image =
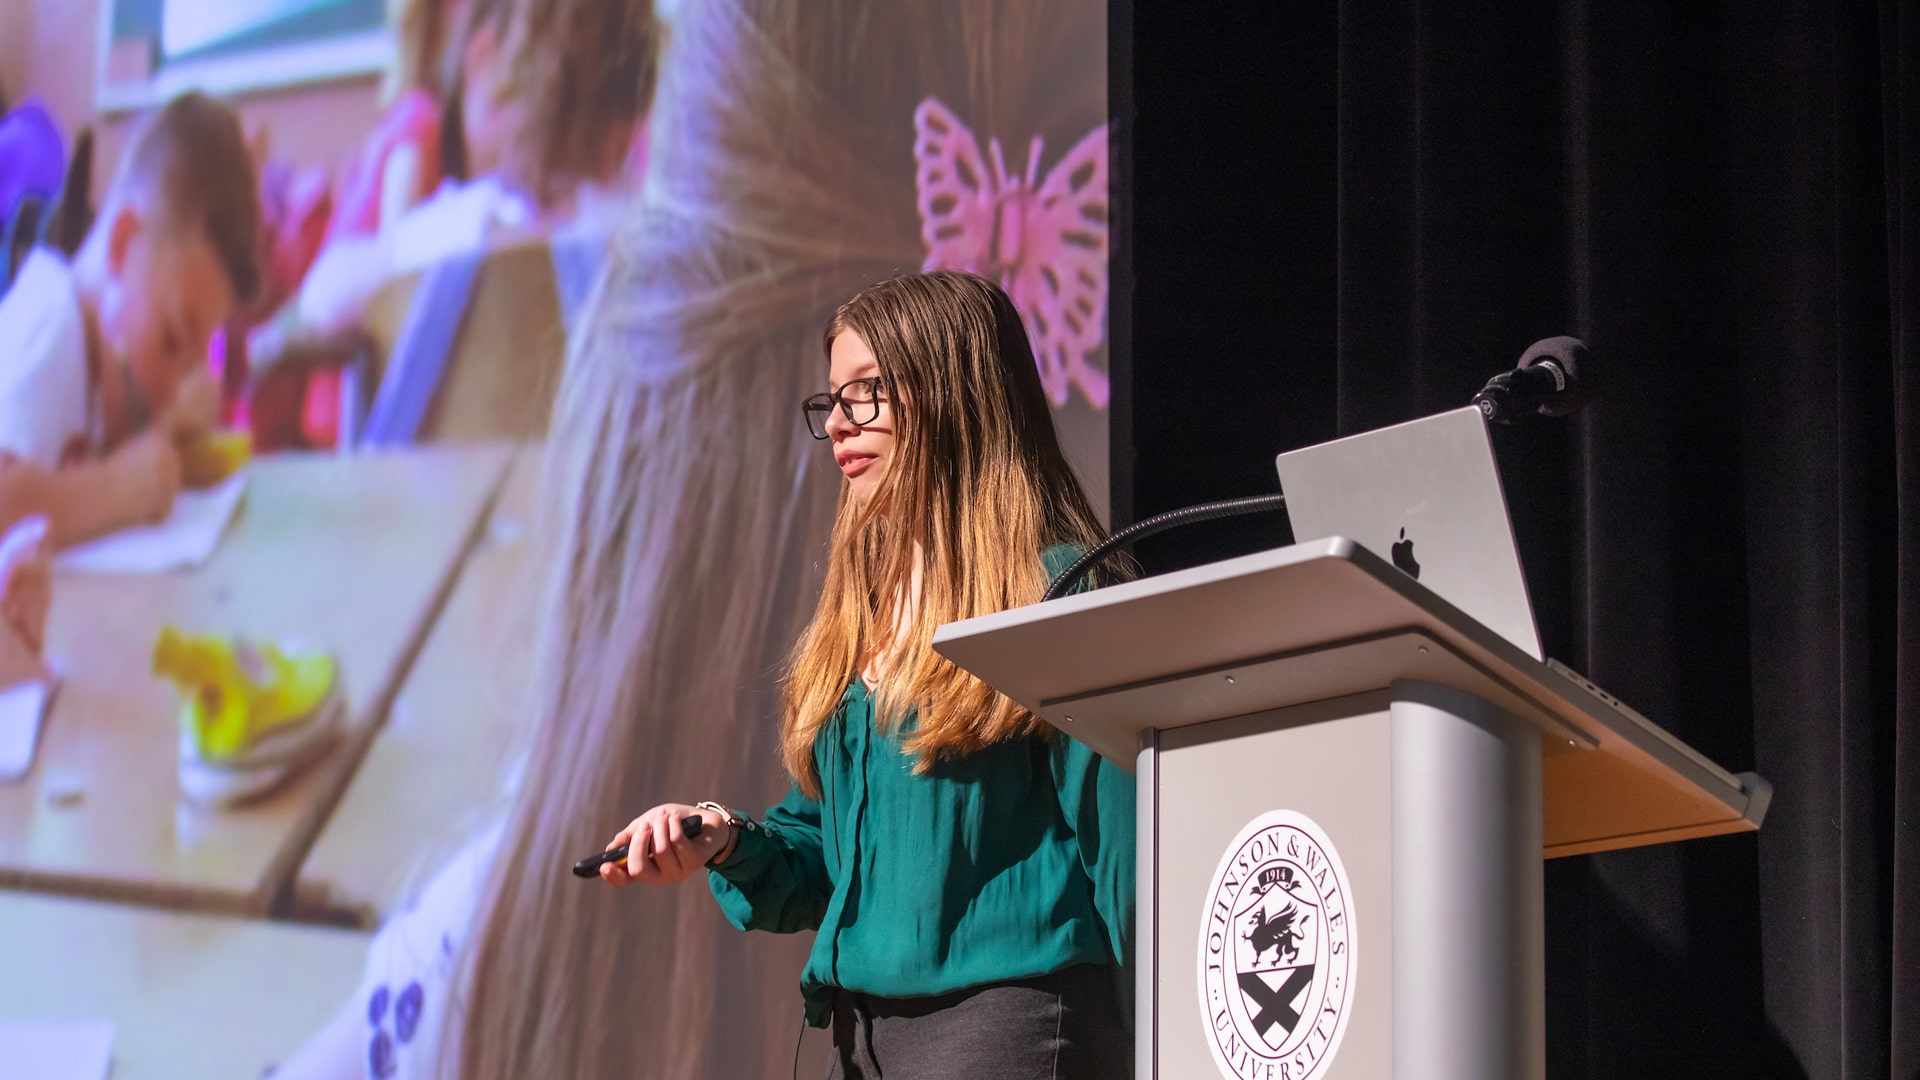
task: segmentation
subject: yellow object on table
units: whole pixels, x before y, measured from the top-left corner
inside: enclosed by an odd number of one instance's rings
[[[188,637],[171,625],[163,627],[154,648],[153,672],[174,682],[184,696],[183,723],[199,752],[210,757],[235,758],[262,735],[316,710],[333,692],[338,670],[333,657],[322,654],[288,655],[274,645],[213,634]]]
[[[182,482],[189,488],[210,487],[223,481],[246,465],[251,456],[251,436],[246,430],[221,429],[205,433],[189,441],[181,450]]]
[[[342,724],[344,707],[336,658],[320,652],[290,652],[269,643],[256,643],[245,638],[213,634],[187,636],[169,624],[163,627],[153,649],[153,672],[172,681],[184,697],[181,713],[181,782],[183,792],[201,805],[218,806],[241,802],[278,786],[323,752]]]

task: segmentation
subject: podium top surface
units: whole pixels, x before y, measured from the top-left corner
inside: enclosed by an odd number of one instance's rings
[[[1399,680],[1422,680],[1471,692],[1542,730],[1547,855],[1573,854],[1758,828],[1771,793],[1765,781],[1749,773],[1736,777],[1564,667],[1535,659],[1359,544],[1336,537],[1248,555],[942,626],[932,643],[938,652],[1093,749],[1131,769],[1143,729],[1167,729],[1387,688]]]

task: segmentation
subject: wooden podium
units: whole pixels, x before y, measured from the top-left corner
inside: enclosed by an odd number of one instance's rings
[[[1544,1075],[1542,859],[1759,828],[1771,790],[1756,774],[1732,775],[1557,663],[1535,660],[1356,542],[1330,537],[940,627],[936,650],[1138,777],[1137,1077],[1185,1080],[1217,1075],[1245,1080],[1536,1080]]]

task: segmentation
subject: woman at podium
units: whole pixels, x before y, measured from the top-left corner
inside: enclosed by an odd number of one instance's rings
[[[840,308],[824,335],[829,389],[803,402],[809,432],[828,446],[844,476],[823,592],[785,675],[781,740],[791,791],[759,820],[712,802],[654,806],[607,845],[631,844],[627,861],[601,867],[610,884],[680,882],[702,868],[725,916],[740,929],[818,933],[801,981],[807,1023],[832,1028],[838,1077],[1125,1077],[1133,1057],[1127,1001],[1134,906],[1134,780],[934,653],[930,643],[937,625],[1038,601],[1050,579],[1101,533],[1059,447],[1020,312],[996,284],[971,274],[941,271],[871,285]]]

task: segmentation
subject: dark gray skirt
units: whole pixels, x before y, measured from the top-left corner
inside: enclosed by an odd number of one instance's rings
[[[826,1075],[829,1080],[1124,1080],[1132,1074],[1133,1041],[1121,1014],[1114,975],[1107,966],[1081,965],[1036,978],[988,985],[930,998],[880,998],[842,990],[835,994],[832,1022],[834,1049]]]

